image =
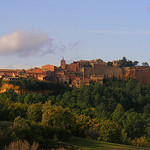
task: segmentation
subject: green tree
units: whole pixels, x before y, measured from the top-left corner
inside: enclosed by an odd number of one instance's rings
[[[134,61],[133,64],[134,66],[138,65],[139,62],[138,61]]]
[[[95,106],[95,110],[94,113],[95,111],[95,116],[99,118],[100,119],[108,119],[110,115],[110,114],[106,109],[106,105],[105,107],[104,103],[101,103],[101,104],[96,107]]]
[[[26,116],[27,111],[28,107],[28,104],[23,104],[18,102],[16,103],[11,103],[8,107],[9,113],[9,117],[8,115],[9,119],[9,120],[13,121],[15,118],[19,116],[25,118]]]
[[[124,118],[124,110],[121,104],[118,104],[116,107],[116,108],[112,114],[112,120],[120,125],[122,125],[122,122]]]
[[[150,104],[148,103],[144,106],[143,111],[144,109],[144,113],[146,113],[150,114]]]
[[[141,116],[141,114],[139,114],[136,112],[126,112],[125,115],[125,119],[123,121],[123,126],[126,131],[128,135],[128,137],[132,138],[139,137],[143,136],[144,132],[144,122]]]
[[[9,109],[8,108],[10,104],[11,106],[11,103],[9,99],[8,98],[6,99],[0,99],[0,120],[2,121],[6,121],[7,120],[8,122],[9,118]]]
[[[76,114],[75,118],[76,116],[76,123],[77,125],[76,126],[75,135],[78,136],[84,137],[85,131],[86,130],[90,128],[91,122],[91,118],[90,117],[85,115],[86,114],[80,115]]]
[[[146,62],[142,62],[142,66],[148,66],[150,65]]]
[[[33,94],[31,93],[30,93],[26,95],[24,99],[24,103],[31,104],[34,102]]]
[[[46,104],[43,104],[42,111],[44,113],[52,107],[51,100],[48,101],[44,103]]]
[[[40,103],[32,104],[28,107],[27,114],[28,119],[31,121],[40,122],[42,118],[42,106],[43,106],[41,102]]]
[[[109,66],[113,66],[113,63],[109,61],[107,64]]]
[[[100,135],[98,139],[106,142],[112,142],[121,143],[122,141],[122,130],[120,126],[114,122],[113,122],[109,120],[102,120],[100,123]]]
[[[130,60],[127,60],[126,57],[123,57],[120,61],[120,67],[131,67],[136,66],[139,62],[138,61],[134,61],[134,62]]]
[[[47,127],[66,130],[67,131],[71,131],[71,130],[75,124],[75,118],[74,116],[68,108],[63,108],[60,106],[56,107],[58,106],[51,106],[51,107],[45,110],[44,108],[43,112],[42,121],[42,125],[46,126]]]
[[[32,138],[33,137],[31,133],[31,123],[27,120],[19,116],[15,118],[13,126],[10,128],[11,132],[11,137],[13,140],[17,140],[21,139],[22,140],[26,139],[27,140]]]

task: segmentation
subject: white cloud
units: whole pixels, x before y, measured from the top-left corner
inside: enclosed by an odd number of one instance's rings
[[[24,30],[18,30],[8,34],[4,35],[0,37],[0,54],[3,55],[12,55],[12,54],[21,56],[25,57],[24,56],[43,55],[41,54],[54,53],[55,51],[55,47],[54,49],[52,43],[53,39],[49,38],[48,34],[47,34],[43,32],[31,32]]]

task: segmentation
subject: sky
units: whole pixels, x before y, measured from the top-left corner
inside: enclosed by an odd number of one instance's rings
[[[150,0],[5,0],[1,0],[0,5],[0,68],[24,68],[39,67],[46,64],[50,64],[60,66],[60,60],[64,57],[67,63],[78,60],[91,60],[100,58],[106,62],[121,59],[125,57],[129,60],[135,61],[136,59],[141,65],[143,61],[150,63],[150,54],[149,56],[150,48]]]

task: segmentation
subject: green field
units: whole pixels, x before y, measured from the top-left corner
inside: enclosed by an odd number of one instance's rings
[[[119,144],[111,143],[104,142],[91,140],[85,139],[74,137],[68,142],[66,143],[69,144],[73,146],[77,147],[83,150],[150,150],[150,148],[145,148],[132,146]]]

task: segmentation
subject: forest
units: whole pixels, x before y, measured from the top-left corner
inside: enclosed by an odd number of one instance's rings
[[[37,90],[46,86],[46,87],[55,91],[49,96],[32,92],[27,92],[21,95],[17,94],[11,89],[4,93],[0,93],[0,149],[9,150],[11,144],[21,140],[27,143],[32,147],[36,147],[45,149],[58,148],[61,146],[67,147],[67,145],[63,145],[63,142],[69,140],[72,136],[96,140],[100,141],[116,143],[146,147],[150,147],[150,83],[146,84],[142,84],[137,81],[132,79],[128,80],[117,79],[113,77],[110,79],[104,79],[103,85],[92,81],[89,86],[84,85],[79,88],[69,88],[67,84],[63,85],[49,83],[49,85],[32,80],[32,82],[22,80],[19,86],[23,86],[26,88]]]

